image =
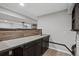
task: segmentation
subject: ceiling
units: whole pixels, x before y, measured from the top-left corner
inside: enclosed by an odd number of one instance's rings
[[[27,16],[27,14],[31,17],[30,15],[32,15],[32,17],[42,16],[43,15],[51,13],[60,11],[68,8],[69,5],[70,7],[71,3],[70,4],[66,3],[24,3],[24,6],[20,6],[19,3],[0,3],[0,6],[8,9],[20,14],[24,16]]]

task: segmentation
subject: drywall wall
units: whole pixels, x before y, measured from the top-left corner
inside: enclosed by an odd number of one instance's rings
[[[42,28],[43,35],[44,34],[50,34],[50,41],[56,42],[64,44],[66,44],[70,49],[72,45],[75,44],[75,39],[76,33],[73,31],[71,31],[72,24],[71,20],[72,21],[71,15],[69,15],[67,10],[62,10],[64,11],[57,12],[53,14],[51,14],[44,16],[38,18],[38,28]],[[64,47],[58,45],[50,44],[50,47],[49,48],[55,49],[65,52],[69,53],[67,49]]]

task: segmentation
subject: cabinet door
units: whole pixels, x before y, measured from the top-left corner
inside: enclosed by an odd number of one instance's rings
[[[0,56],[9,56],[9,51],[4,52],[0,53]]]
[[[49,46],[49,36],[46,36],[43,40],[44,44],[44,47],[48,48]]]
[[[48,40],[49,42],[49,37],[46,37],[39,39],[28,43],[23,45],[23,47],[19,47],[13,50],[14,53],[12,53],[16,56],[41,56],[48,48],[49,44]]]
[[[12,50],[13,57],[14,56],[23,56],[23,48],[22,47],[18,47]]]
[[[35,56],[41,56],[42,54],[42,48],[41,39],[39,40],[38,41],[35,45]]]
[[[25,47],[23,50],[23,56],[35,56],[35,49],[34,51],[35,48],[36,47],[32,46],[28,48]]]
[[[34,41],[29,44],[31,44],[27,49],[27,44],[26,46],[23,51],[24,51],[23,54],[23,55],[30,56],[38,56],[42,55],[41,52],[41,40],[40,39],[35,41]]]
[[[45,46],[48,44],[44,41],[43,40],[42,49],[42,54],[44,54],[48,48]]]
[[[40,39],[33,41],[23,45],[22,47],[18,47],[13,50],[13,55],[16,56],[40,56],[41,54],[41,43]]]
[[[48,48],[49,46],[49,36],[47,36],[43,38],[42,43],[42,53],[43,55]]]

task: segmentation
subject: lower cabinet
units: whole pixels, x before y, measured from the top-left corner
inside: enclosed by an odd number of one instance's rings
[[[47,36],[43,38],[42,43],[42,54],[44,54],[48,48],[49,46],[49,36]]]
[[[9,56],[9,51],[5,51],[7,52],[2,52],[1,51],[0,56]]]
[[[17,47],[12,49],[12,54],[10,55],[15,56],[42,56],[48,48],[49,46],[49,36],[46,36],[46,37],[36,40],[30,42]],[[5,52],[4,52],[0,54],[0,56],[9,56],[10,52],[9,54],[9,51]]]
[[[28,48],[24,47],[26,48],[23,48],[23,56],[34,56],[35,54],[34,46]]]
[[[13,51],[13,55],[16,56],[38,56],[42,55],[41,52],[41,39],[38,40],[34,41],[33,41],[29,43],[25,44],[21,47],[15,48]]]
[[[27,43],[23,49],[23,55],[26,56],[40,56],[41,54],[41,39],[34,41],[29,43],[27,47]]]
[[[41,56],[42,54],[42,47],[41,43],[42,43],[40,38],[40,42],[36,44],[34,50],[35,48],[35,56]]]
[[[12,55],[15,56],[22,56],[23,54],[23,48],[22,47],[18,47],[12,50]]]
[[[23,53],[24,56],[40,56],[41,54],[41,46],[37,44],[33,45],[32,46],[28,48],[24,48]]]

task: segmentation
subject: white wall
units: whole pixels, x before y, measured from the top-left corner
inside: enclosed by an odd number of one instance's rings
[[[42,29],[44,35],[45,34],[50,34],[51,35],[50,40],[51,41],[57,42],[59,43],[66,44],[70,49],[72,45],[75,44],[75,35],[76,33],[72,31],[71,30],[72,25],[70,24],[72,24],[71,20],[72,22],[71,15],[66,14],[68,13],[67,10],[65,10],[57,13],[56,13],[45,16],[41,17],[39,17],[38,22],[38,28],[42,28],[43,30]],[[54,48],[58,50],[65,51],[63,52],[68,52],[69,53],[67,49],[64,47],[52,44],[50,44],[50,48]]]

